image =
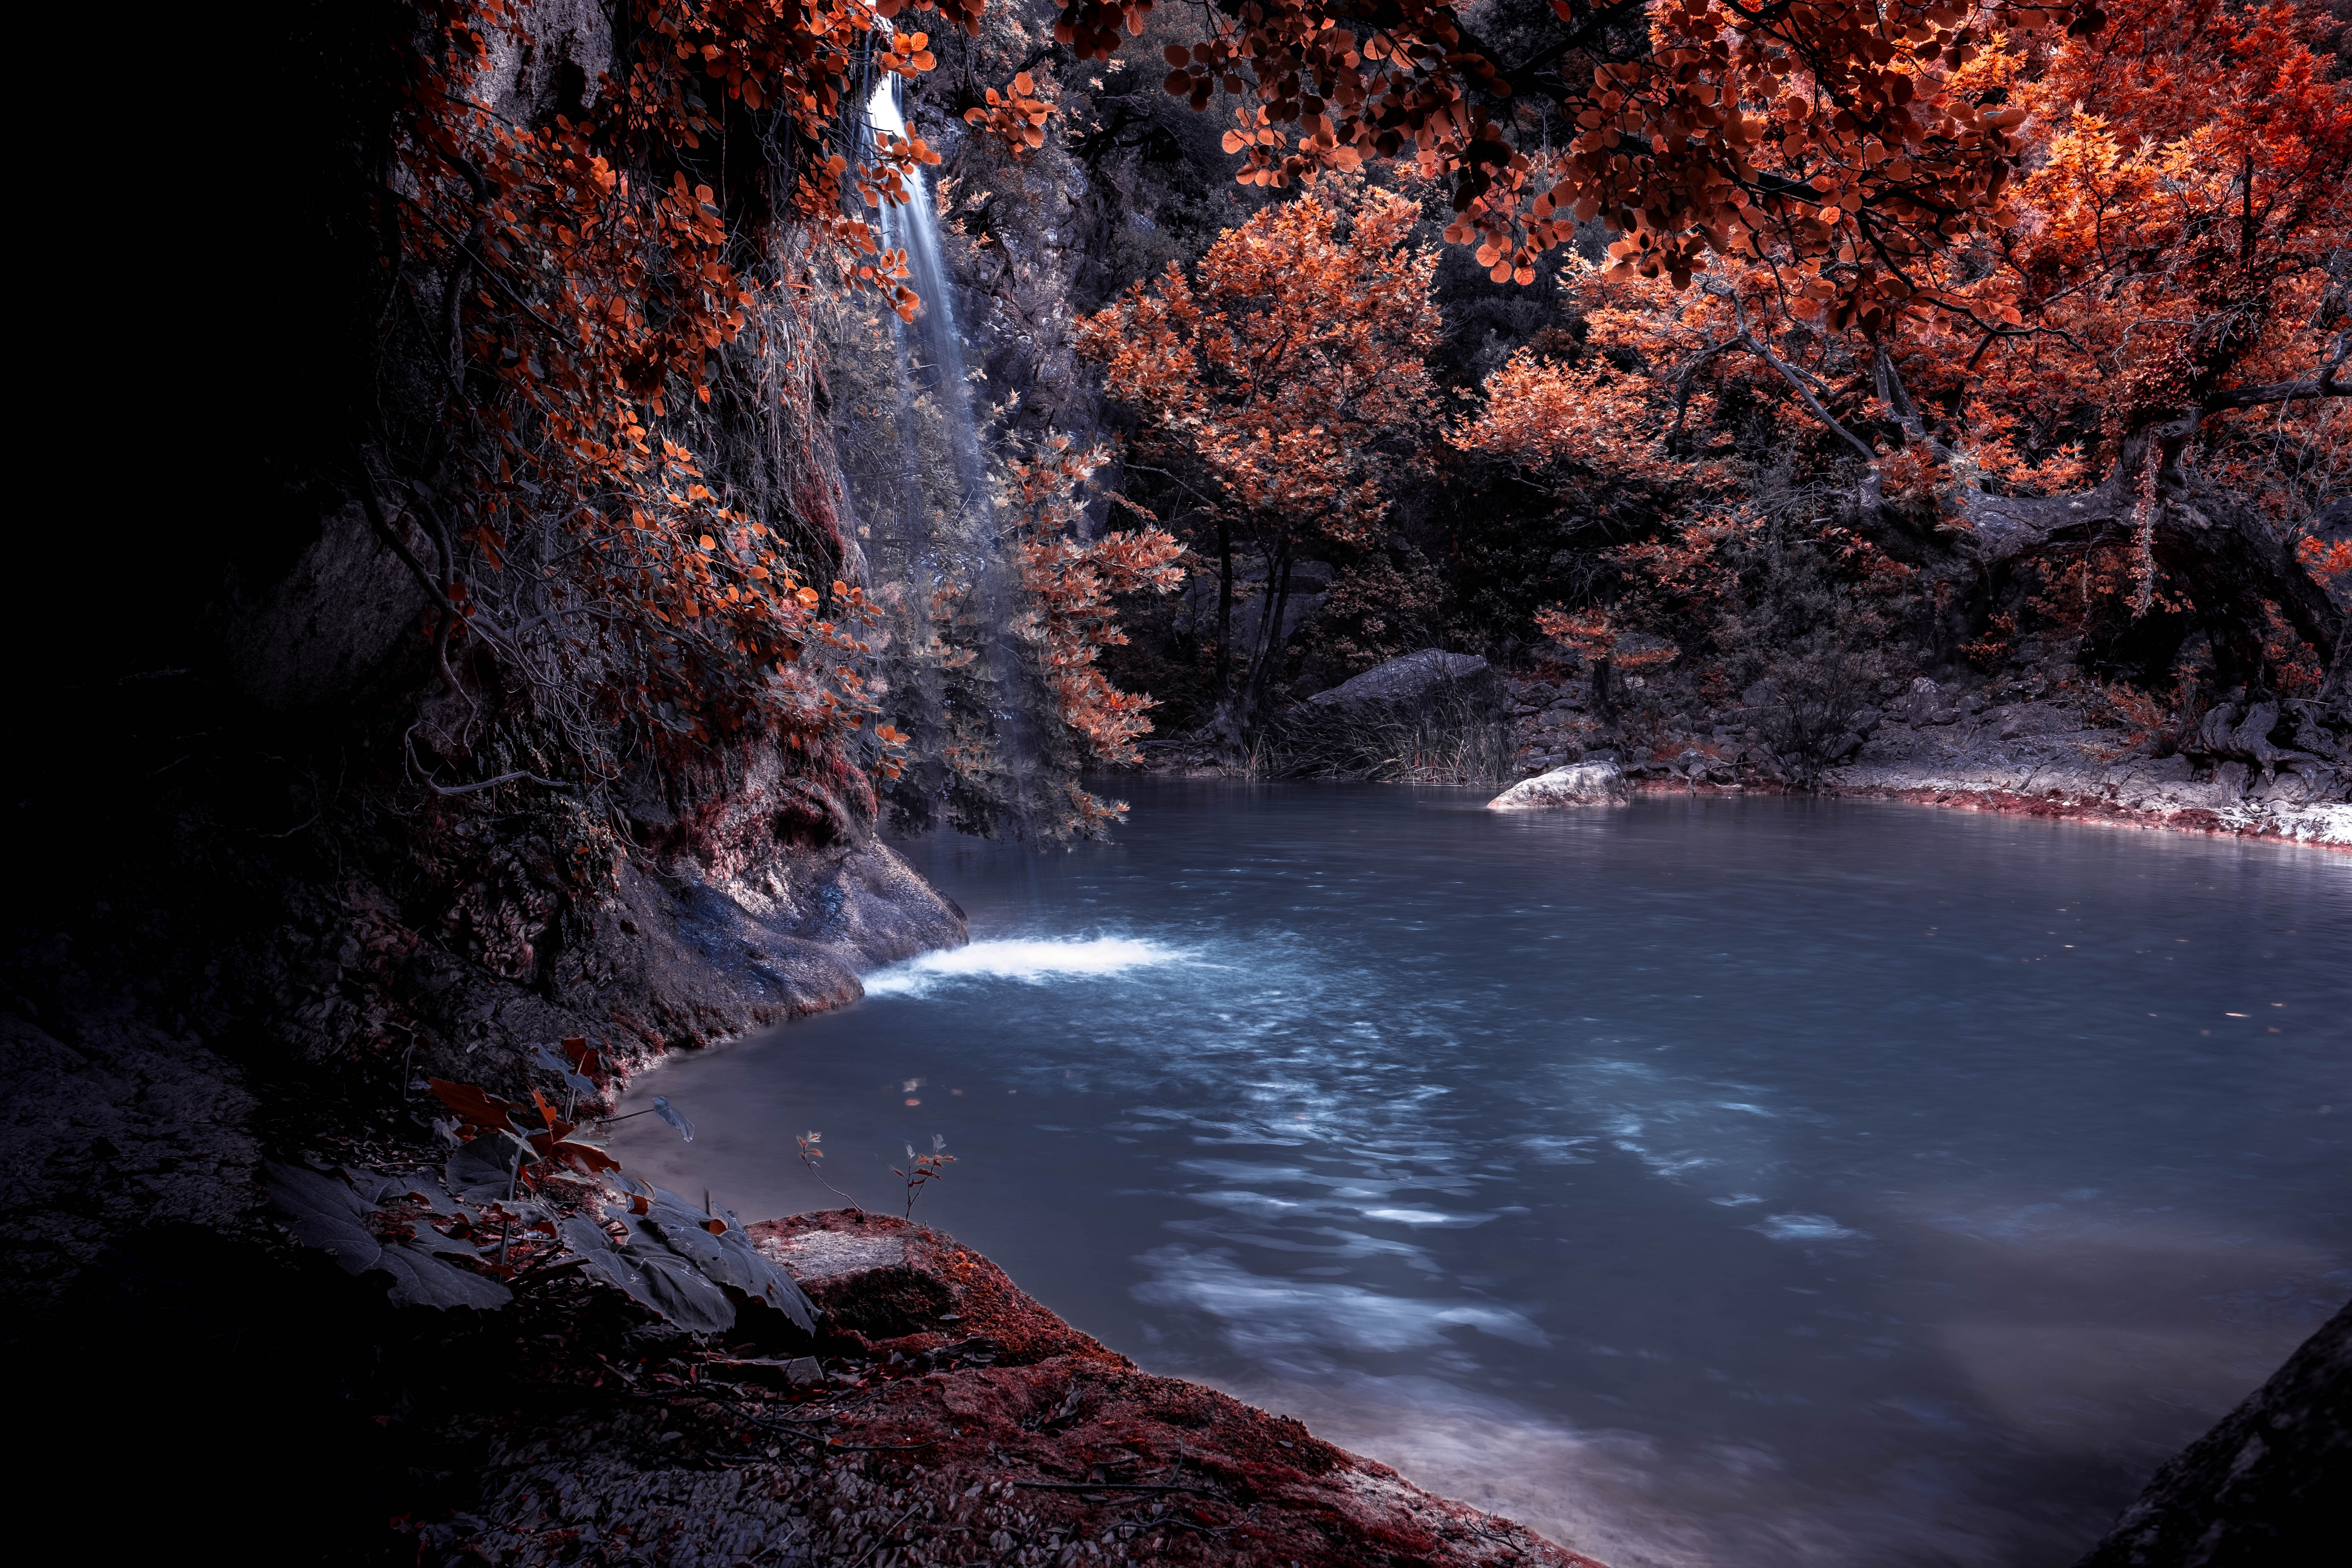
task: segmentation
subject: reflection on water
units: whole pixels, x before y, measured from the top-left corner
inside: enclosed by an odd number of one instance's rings
[[[2352,863],[2320,852],[1851,803],[1659,799],[1616,813],[1487,815],[1452,792],[1168,784],[1143,788],[1121,843],[1049,857],[944,837],[908,849],[972,915],[973,944],[872,976],[866,1004],[665,1068],[650,1081],[698,1121],[692,1147],[628,1121],[618,1152],[635,1169],[754,1214],[830,1205],[793,1159],[793,1133],[822,1128],[835,1180],[875,1207],[897,1206],[889,1158],[940,1133],[961,1161],[917,1212],[991,1254],[1046,1304],[1151,1369],[1203,1379],[1618,1564],[2063,1564],[2086,1546],[2159,1462],[2256,1384],[2352,1289],[2344,1113],[2352,1113],[2352,999],[2338,972],[2352,937]]]

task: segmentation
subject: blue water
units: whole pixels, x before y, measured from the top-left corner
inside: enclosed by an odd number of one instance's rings
[[[1624,1568],[1646,1564],[2064,1564],[2094,1541],[2156,1466],[2252,1388],[2352,1290],[2352,859],[2325,852],[1855,802],[1654,798],[1620,812],[1490,815],[1459,791],[1162,783],[1139,786],[1120,842],[1048,855],[942,835],[903,848],[971,913],[973,946],[883,972],[861,1005],[663,1067],[633,1097],[665,1092],[700,1125],[690,1147],[647,1118],[624,1124],[616,1151],[632,1168],[753,1215],[835,1205],[794,1159],[793,1134],[822,1130],[832,1179],[875,1209],[901,1206],[892,1165],[940,1135],[958,1162],[914,1211],[990,1254],[1045,1304],[1150,1369],[1207,1381]]]

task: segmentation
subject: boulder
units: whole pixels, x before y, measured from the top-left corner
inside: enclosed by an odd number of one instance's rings
[[[2300,1536],[2310,1552],[2340,1517],[2343,1481],[2352,1464],[2352,1307],[2348,1305],[2313,1335],[2272,1378],[2201,1438],[2160,1469],[2107,1536],[2076,1564],[2076,1568],[2151,1568],[2156,1565],[2283,1563],[2302,1559],[2291,1542]]]
[[[1488,810],[1518,810],[1575,805],[1623,805],[1630,802],[1631,789],[1621,769],[1613,762],[1597,762],[1561,767],[1517,784],[1487,803]]]
[[[1409,703],[1419,700],[1442,684],[1466,680],[1485,675],[1489,667],[1484,658],[1428,648],[1389,660],[1307,700],[1309,704],[1327,707],[1377,703]]]

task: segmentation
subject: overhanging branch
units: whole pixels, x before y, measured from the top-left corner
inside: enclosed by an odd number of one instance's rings
[[[2313,376],[2294,381],[2229,388],[2208,395],[2201,404],[2201,411],[2209,413],[2252,407],[2310,398],[2352,396],[2352,386],[2338,379],[2337,374],[2352,353],[2352,330],[2338,333],[2328,357]]]

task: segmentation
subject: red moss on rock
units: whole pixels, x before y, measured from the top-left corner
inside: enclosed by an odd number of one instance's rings
[[[1017,1497],[1035,1532],[1056,1532],[1070,1542],[1116,1537],[1119,1557],[1146,1561],[1360,1568],[1388,1564],[1518,1564],[1595,1568],[1599,1565],[1512,1522],[1423,1491],[1387,1468],[1318,1440],[1296,1419],[1269,1414],[1201,1385],[1149,1373],[1041,1307],[988,1259],[940,1233],[894,1218],[842,1209],[753,1225],[755,1244],[793,1271],[827,1315],[833,1349],[855,1347],[898,1372],[856,1407],[837,1407],[838,1444],[919,1455],[936,1490]]]

